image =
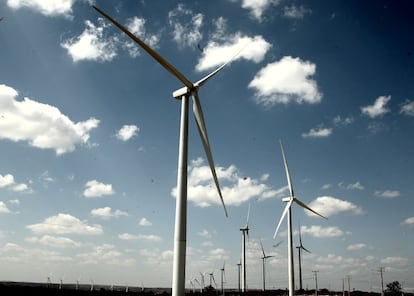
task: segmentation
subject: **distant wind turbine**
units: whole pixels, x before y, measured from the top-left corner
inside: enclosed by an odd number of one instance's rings
[[[224,290],[225,274],[225,262],[224,260],[223,267],[219,270],[221,270],[221,294],[224,295]]]
[[[249,235],[249,225],[248,227],[249,222],[250,208],[250,202],[248,208],[246,223],[245,226],[241,227],[240,230],[242,233],[242,245],[241,264],[241,291],[244,292],[246,291],[246,234]]]
[[[302,273],[301,256],[302,250],[306,251],[306,252],[310,253],[310,251],[303,246],[301,237],[301,233],[300,224],[299,225],[299,242],[300,242],[299,246],[296,246],[296,247],[298,250],[298,257],[299,269],[299,273],[300,291],[304,290],[303,289],[302,282]]]
[[[260,243],[263,256],[261,257],[262,261],[262,265],[263,271],[262,270],[263,282],[263,291],[265,291],[265,277],[266,279],[265,272],[265,268],[266,260],[267,258],[271,258],[275,256],[267,255],[266,256],[263,246],[262,242],[260,239]]]
[[[282,153],[284,164],[289,190],[290,196],[282,200],[287,203],[277,226],[274,234],[274,238],[276,237],[277,233],[282,222],[287,213],[288,219],[287,223],[288,227],[288,267],[289,289],[289,296],[293,296],[295,292],[294,277],[293,251],[292,234],[292,223],[291,206],[293,202],[297,203],[300,206],[306,209],[323,218],[328,219],[312,209],[304,203],[295,197],[292,184],[287,162],[284,151],[283,146],[280,140],[280,145]]]
[[[234,59],[234,58],[222,65],[212,72],[195,83],[190,82],[187,78],[154,50],[124,27],[96,6],[93,6],[96,10],[126,34],[158,62],[162,66],[184,84],[185,86],[173,92],[173,97],[177,99],[181,99],[181,112],[180,135],[178,164],[177,187],[174,245],[173,270],[172,289],[172,296],[181,296],[185,294],[185,274],[187,223],[187,173],[188,151],[188,113],[189,98],[193,97],[193,111],[199,132],[209,164],[218,193],[225,212],[226,218],[228,215],[221,192],[209,143],[203,114],[198,93],[198,90],[211,78],[215,75]]]

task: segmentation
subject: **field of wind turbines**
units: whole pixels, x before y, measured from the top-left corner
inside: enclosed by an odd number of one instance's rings
[[[303,0],[264,0],[172,1],[28,0],[8,0],[0,2],[0,183],[0,293],[4,295],[27,293],[46,295],[112,294],[157,295],[280,295],[397,296],[414,294],[414,201],[413,196],[414,138],[410,136],[414,128],[414,4],[408,0],[329,1],[318,4]]]

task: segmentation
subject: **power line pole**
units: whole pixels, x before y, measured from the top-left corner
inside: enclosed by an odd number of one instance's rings
[[[317,274],[319,271],[317,270],[313,270],[315,271],[311,271],[314,273],[315,277],[315,282],[316,286],[315,290],[316,296],[318,296],[318,285],[317,278]]]
[[[379,267],[378,271],[380,272],[381,284],[381,296],[385,295],[384,294],[384,290],[383,279],[383,273],[385,269],[385,267]]]
[[[351,294],[351,289],[350,282],[351,276],[349,275],[346,276],[348,283],[348,296],[352,295]]]

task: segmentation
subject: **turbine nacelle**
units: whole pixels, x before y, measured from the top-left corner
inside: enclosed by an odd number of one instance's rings
[[[186,86],[183,87],[174,91],[172,95],[175,99],[181,99],[182,97],[183,96],[188,95],[186,96],[192,95],[192,89]]]

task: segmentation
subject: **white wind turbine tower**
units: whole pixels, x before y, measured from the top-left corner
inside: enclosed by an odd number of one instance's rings
[[[181,73],[166,60],[141,40],[112,18],[100,9],[93,5],[96,10],[126,34],[168,71],[184,84],[185,86],[173,92],[173,97],[181,100],[181,112],[180,135],[178,164],[176,208],[175,221],[174,247],[172,289],[172,296],[183,296],[185,293],[185,273],[186,253],[187,219],[187,172],[188,150],[188,113],[189,98],[193,97],[193,111],[199,132],[209,164],[215,184],[227,218],[227,211],[222,196],[209,143],[203,114],[199,99],[198,90],[212,77],[231,61],[224,64],[200,80],[193,84]]]
[[[267,258],[271,258],[275,256],[270,255],[266,255],[263,247],[262,241],[260,240],[261,249],[262,251],[263,257],[261,257],[262,261],[262,266],[263,272],[262,270],[263,282],[263,291],[265,291],[265,277],[266,279],[265,272],[265,268],[266,260]]]
[[[296,247],[298,250],[298,254],[299,272],[299,281],[300,285],[299,286],[301,291],[303,290],[302,281],[302,273],[301,258],[302,249],[303,250],[309,253],[311,252],[303,246],[301,236],[300,223],[299,225],[299,242],[300,242],[299,246],[296,246]]]
[[[284,164],[288,185],[290,196],[282,200],[287,203],[277,226],[274,234],[274,238],[276,237],[277,233],[282,222],[287,213],[288,219],[287,223],[288,229],[288,268],[289,290],[289,296],[293,296],[295,294],[294,275],[293,253],[292,230],[292,223],[291,206],[293,202],[297,203],[300,206],[306,209],[323,218],[327,219],[327,218],[318,213],[309,207],[301,201],[295,197],[292,184],[287,162],[284,151],[283,146],[280,140],[280,145],[282,153]]]
[[[225,273],[225,262],[224,260],[223,267],[219,270],[221,270],[221,292],[223,296],[224,294],[224,289]]]
[[[242,292],[246,292],[246,243],[246,233],[248,237],[249,230],[249,226],[248,225],[249,221],[250,209],[250,202],[248,208],[246,223],[245,226],[241,227],[240,230],[242,233],[242,245],[241,264],[241,290]]]

